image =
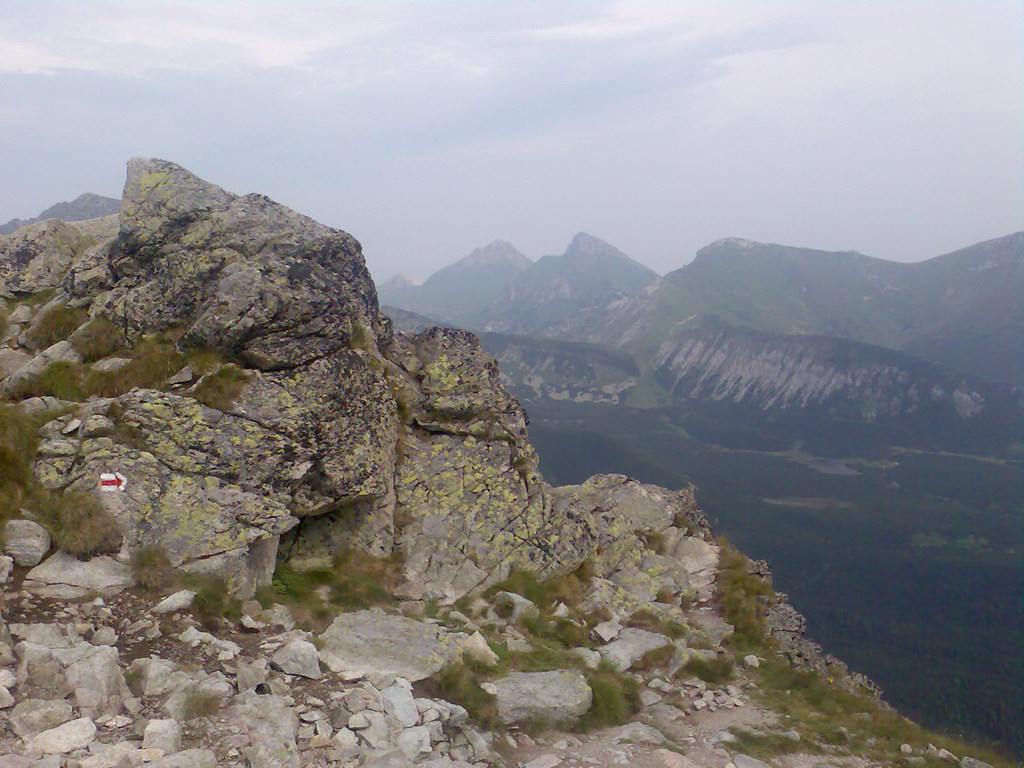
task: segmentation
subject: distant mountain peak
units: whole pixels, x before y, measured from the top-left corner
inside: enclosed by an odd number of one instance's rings
[[[611,244],[597,237],[585,232],[579,232],[572,239],[564,254],[566,256],[614,255],[629,259],[627,255]]]
[[[495,240],[488,244],[475,249],[468,255],[451,266],[460,267],[491,266],[501,264],[507,264],[519,269],[523,269],[529,266],[532,262],[509,242],[502,240]]]

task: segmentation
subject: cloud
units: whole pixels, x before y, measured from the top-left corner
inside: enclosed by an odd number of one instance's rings
[[[85,189],[116,189],[124,157],[143,152],[178,160],[231,189],[263,191],[348,229],[369,244],[372,259],[395,265],[412,252],[435,266],[498,236],[534,254],[559,251],[573,231],[591,228],[655,267],[675,266],[708,241],[727,234],[917,258],[1017,227],[1022,200],[1019,97],[1024,90],[1020,35],[1024,5],[1009,0],[690,1],[500,0],[345,1],[327,0],[92,0],[88,3],[37,0],[0,5],[0,139],[6,172],[0,180],[0,210],[23,216]],[[970,189],[972,207],[957,204]]]

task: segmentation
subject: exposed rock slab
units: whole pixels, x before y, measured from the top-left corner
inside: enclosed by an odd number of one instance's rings
[[[93,593],[108,595],[118,594],[134,582],[130,566],[109,557],[96,557],[84,562],[64,552],[58,552],[28,572],[23,585],[24,589],[44,597],[74,599]]]
[[[369,611],[359,611],[338,616],[321,636],[320,659],[334,672],[347,679],[356,679],[367,676],[400,677],[413,682],[429,677],[444,668],[457,654],[456,641],[443,635],[436,626],[403,617],[380,614]]]
[[[553,670],[555,671],[531,673],[517,672],[483,686],[496,696],[500,720],[507,724],[530,721],[556,723],[572,721],[586,712],[591,706],[593,695],[584,675],[577,670]]]

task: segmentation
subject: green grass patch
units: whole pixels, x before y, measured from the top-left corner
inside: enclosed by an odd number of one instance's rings
[[[78,402],[84,400],[88,394],[83,367],[79,364],[68,361],[53,361],[37,375],[20,383],[11,393],[12,400],[22,400],[34,397],[51,396],[62,400]]]
[[[165,380],[184,366],[185,358],[168,338],[160,336],[152,336],[141,339],[131,351],[132,358],[130,362],[116,371],[90,371],[85,380],[85,388],[91,394],[95,394],[105,397],[115,397],[125,393],[136,387],[147,388],[161,388]]]
[[[16,514],[35,482],[31,469],[38,443],[38,421],[23,414],[16,408],[9,406],[0,406],[0,525]]]
[[[45,349],[59,341],[67,339],[75,330],[85,322],[87,315],[84,310],[63,305],[58,305],[42,311],[40,316],[34,318],[26,335],[26,340],[30,349],[39,351]]]
[[[677,677],[691,675],[711,685],[723,685],[733,678],[735,665],[732,659],[727,656],[721,655],[712,659],[696,656],[688,660],[677,674]]]
[[[630,616],[623,624],[628,627],[641,629],[662,634],[674,639],[684,638],[687,633],[686,628],[680,623],[660,617],[652,611],[641,609]]]
[[[205,626],[214,626],[222,620],[237,621],[241,616],[241,602],[230,594],[227,583],[222,577],[211,574],[185,573],[180,577],[182,585],[196,592],[191,608]]]
[[[125,348],[125,341],[120,331],[106,317],[95,317],[75,332],[72,344],[82,357],[84,363],[91,363],[109,356]]]
[[[496,697],[481,688],[481,673],[470,664],[460,663],[447,667],[431,679],[439,697],[464,707],[473,721],[485,729],[497,730],[503,727],[499,718]]]
[[[727,542],[719,538],[720,556],[718,579],[718,588],[725,618],[735,629],[730,642],[738,647],[760,648],[765,646],[767,639],[767,627],[765,615],[765,604],[775,596],[774,591],[766,580],[751,572],[749,559],[740,553]]]
[[[642,704],[640,700],[640,683],[630,676],[622,674],[607,662],[603,662],[599,668],[587,674],[587,681],[593,691],[593,701],[591,707],[576,724],[576,729],[582,732],[623,724],[632,719],[641,710]]]

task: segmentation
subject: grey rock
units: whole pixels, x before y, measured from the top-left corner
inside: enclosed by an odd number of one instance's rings
[[[537,721],[550,722],[566,722],[576,719],[588,710],[593,700],[593,694],[583,674],[577,670],[557,670],[548,672],[526,673],[520,671],[482,686],[496,696],[500,720],[506,723]]]
[[[661,634],[634,628],[626,628],[621,632],[616,640],[599,649],[600,655],[621,671],[628,670],[648,652],[671,644],[671,639]]]
[[[395,750],[373,758],[364,763],[363,768],[414,768],[414,764],[406,754],[400,750]]]
[[[959,763],[960,768],[993,768],[990,764],[984,762],[970,757],[964,756]]]
[[[131,358],[119,357],[111,357],[96,362],[92,364],[92,370],[99,372],[111,372],[120,370],[131,362]]]
[[[319,679],[321,674],[319,654],[315,646],[310,642],[299,639],[294,639],[289,641],[274,653],[272,659],[274,666],[286,674],[290,674],[310,679]]]
[[[151,610],[155,613],[161,614],[177,612],[189,608],[192,604],[196,595],[195,591],[189,590],[180,590],[165,598],[155,605]]]
[[[321,636],[320,658],[332,671],[347,679],[356,679],[369,675],[401,677],[413,682],[429,677],[442,669],[457,656],[456,640],[443,635],[436,626],[400,616],[390,616],[367,611],[359,611],[338,616]]]
[[[30,740],[40,733],[57,727],[73,719],[72,708],[65,700],[26,699],[16,705],[11,712],[9,721],[12,729],[21,739]]]
[[[3,550],[18,566],[29,567],[38,565],[50,547],[50,536],[47,530],[37,523],[30,520],[9,520],[4,527],[2,539],[3,543]]]
[[[160,749],[167,755],[178,752],[181,747],[182,728],[175,720],[165,719],[154,719],[149,721],[144,730],[142,746],[146,749]]]
[[[431,747],[430,730],[425,725],[405,728],[398,736],[397,741],[397,745],[404,754],[411,759],[413,759],[431,754]]]
[[[14,560],[12,557],[4,556],[0,556],[0,587],[5,586],[10,576],[14,564]]]
[[[766,763],[744,754],[737,754],[732,757],[732,762],[735,764],[736,768],[771,768]]]
[[[628,742],[633,743],[661,744],[667,741],[666,737],[660,731],[644,723],[632,722],[614,729],[609,735],[612,741],[616,743]]]
[[[94,740],[97,732],[96,726],[91,719],[84,717],[69,721],[57,727],[41,732],[32,739],[32,744],[41,751],[51,754],[63,754],[85,748]]]
[[[20,367],[0,383],[0,395],[8,396],[15,392],[22,386],[40,374],[52,363],[59,362],[81,363],[81,357],[69,341],[64,340],[56,343],[35,355],[32,359]]]
[[[411,728],[419,723],[420,715],[411,691],[409,687],[401,684],[396,684],[381,691],[382,700],[385,713],[398,720],[406,728]]]
[[[42,597],[62,599],[77,599],[92,593],[107,595],[118,594],[134,583],[130,566],[109,557],[95,557],[85,562],[63,552],[57,552],[26,575],[23,588]]]
[[[0,686],[0,709],[9,709],[15,705],[15,699],[6,686]]]
[[[250,743],[241,749],[252,768],[298,768],[300,763],[297,744],[298,720],[294,711],[283,697],[275,695],[261,696],[250,692],[238,695],[226,712],[232,724],[248,737]]]

